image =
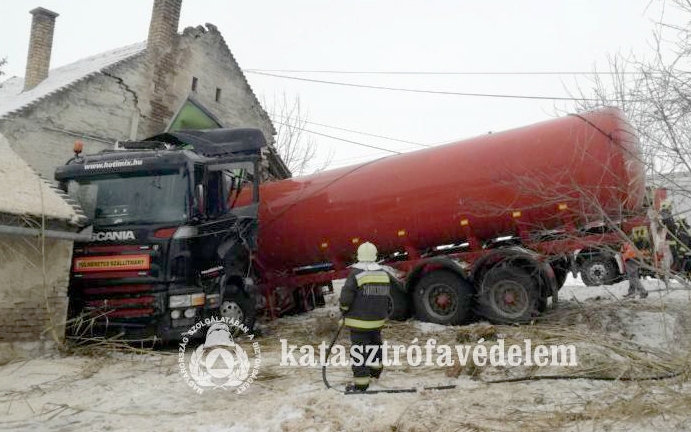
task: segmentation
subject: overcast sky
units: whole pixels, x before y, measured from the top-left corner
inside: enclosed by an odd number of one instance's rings
[[[209,22],[219,27],[242,69],[422,72],[531,72],[540,71],[573,72],[607,71],[607,57],[619,52],[649,56],[653,27],[663,12],[663,0],[520,0],[488,1],[466,0],[292,1],[183,0],[180,29]],[[293,80],[247,73],[247,77],[257,96],[271,103],[275,96],[299,97],[310,122],[429,145],[501,130],[552,118],[559,110],[571,110],[572,104],[564,101],[467,96],[381,90]],[[48,0],[26,1],[0,0],[0,58],[7,57],[4,78],[24,75],[31,17],[28,11],[39,5],[61,14],[57,19],[51,69],[85,57],[146,39],[153,0],[120,0],[116,2],[85,0]],[[568,97],[576,83],[588,87],[588,76],[579,75],[353,74],[274,72],[278,74],[325,81],[433,91],[506,95]],[[391,154],[314,134],[313,139],[320,147],[320,158],[332,151],[332,167]],[[309,124],[308,130],[395,151],[410,151],[421,146]],[[665,19],[674,19],[674,11],[668,4]]]

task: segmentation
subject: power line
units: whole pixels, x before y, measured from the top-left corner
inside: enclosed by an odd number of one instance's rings
[[[304,128],[297,127],[296,128],[308,133],[329,138],[369,148],[387,152],[396,154],[400,154],[403,152],[388,149],[381,147],[376,146],[355,141],[337,137],[330,135],[309,130]],[[295,127],[294,125],[289,125],[285,123],[278,121],[274,120],[274,122],[285,126],[291,127]]]
[[[499,98],[518,99],[543,100],[583,101],[597,102],[601,102],[601,99],[591,98],[578,98],[570,97],[548,96],[515,95],[499,94],[474,93],[428,90],[404,88],[360,84],[296,77],[270,73],[250,71],[245,72],[261,75],[299,81],[326,84],[360,88],[417,93],[445,95],[462,96]]]
[[[371,160],[385,157],[390,155],[386,154],[378,153],[374,153],[369,155],[363,155],[354,157],[350,157],[331,160],[329,164],[329,168],[335,168],[345,166],[352,165]]]
[[[355,141],[317,132],[295,125],[290,125],[286,123],[275,120],[273,122],[300,130],[308,133],[317,135],[348,143],[366,147],[388,153],[401,154],[416,150],[413,148],[405,148],[404,151],[397,151]],[[458,140],[443,141],[430,145],[372,134],[339,127],[326,125],[318,123],[302,120],[306,123],[352,132],[375,137],[387,139],[429,148],[458,141]],[[336,165],[335,168],[352,164],[359,160],[364,160],[383,156],[376,155],[364,155],[340,159],[331,162]],[[278,117],[287,118],[286,116],[278,115]]]
[[[307,73],[369,75],[529,75],[533,75],[537,76],[546,75],[634,75],[639,72],[623,72],[605,71],[601,72],[595,71],[378,71],[336,70],[316,70],[294,69],[262,69],[248,68],[243,71],[251,73]]]
[[[369,133],[346,128],[328,125],[320,123],[310,121],[306,120],[300,120],[300,122],[328,128],[338,130],[349,132],[372,137],[379,138],[402,143],[414,145],[428,148],[433,146],[430,145],[386,136]],[[274,113],[270,115],[286,119],[290,119],[290,117],[279,114]],[[291,127],[301,128],[296,125],[288,125],[284,123],[279,123]]]

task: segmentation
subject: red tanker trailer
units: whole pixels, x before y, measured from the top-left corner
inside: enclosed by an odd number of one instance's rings
[[[269,317],[311,309],[322,297],[322,288],[347,275],[358,245],[367,240],[377,245],[382,260],[401,281],[392,292],[392,318],[406,318],[413,314],[419,319],[441,323],[461,323],[478,314],[497,321],[521,322],[547,307],[549,298],[555,303],[576,251],[597,269],[609,265],[590,251],[621,242],[619,233],[641,232],[645,186],[637,140],[618,110],[608,109],[556,119],[530,126],[288,180],[259,185],[260,154],[267,142],[259,129],[223,129],[170,132],[143,140],[120,143],[114,150],[82,156],[76,147],[74,157],[54,173],[61,189],[80,205],[93,232],[90,238],[75,243],[69,287],[69,315],[78,333],[83,314],[99,328],[132,337],[175,338],[198,321],[220,315],[252,327],[259,308]]]
[[[264,184],[260,189],[259,244],[256,260],[268,312],[275,315],[292,305],[290,299],[306,300],[316,287],[345,276],[358,244],[368,240],[377,245],[383,262],[397,269],[405,281],[395,297],[398,317],[412,310],[418,318],[443,323],[457,323],[466,320],[474,310],[497,320],[514,321],[527,319],[546,306],[548,297],[555,299],[569,267],[565,257],[576,251],[619,242],[610,221],[628,230],[639,221],[645,192],[644,173],[637,140],[619,110],[605,109],[546,121],[537,124],[307,176]]]

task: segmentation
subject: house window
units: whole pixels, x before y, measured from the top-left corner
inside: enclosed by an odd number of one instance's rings
[[[215,100],[216,102],[220,102],[221,96],[221,90],[220,88],[216,88]]]
[[[192,80],[192,84],[191,89],[192,91],[196,91],[197,89],[198,79],[195,77],[193,77]]]

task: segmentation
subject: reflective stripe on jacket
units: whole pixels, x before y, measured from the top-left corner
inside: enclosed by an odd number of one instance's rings
[[[376,264],[369,264],[366,270],[357,267],[353,269],[347,278],[341,292],[340,301],[340,306],[344,314],[344,323],[347,327],[362,329],[375,329],[380,328],[384,325],[388,312],[390,298],[391,280],[389,274]]]

